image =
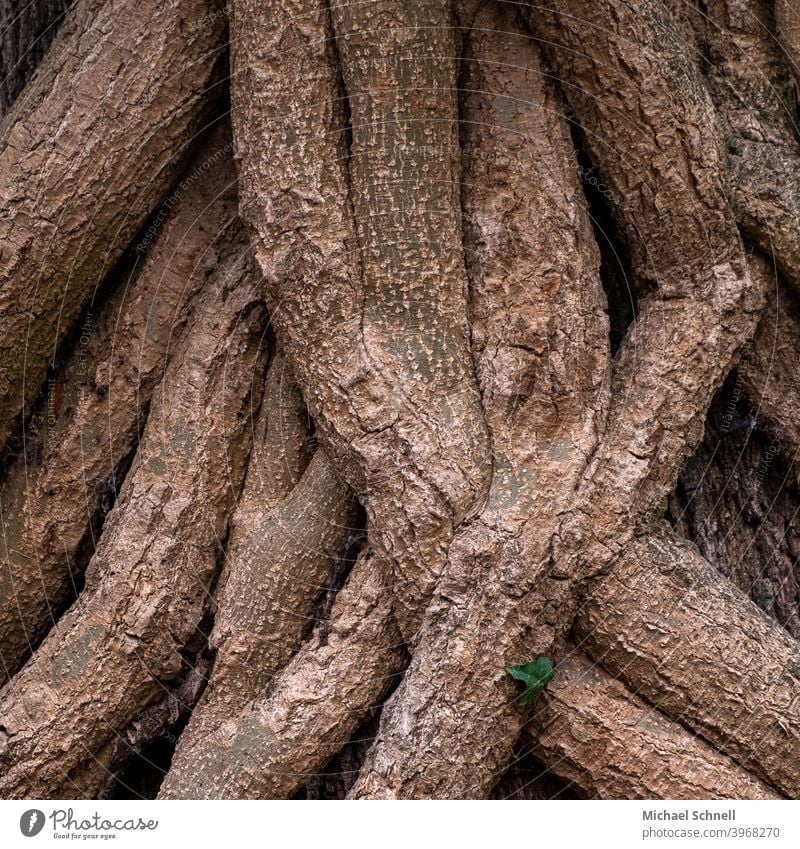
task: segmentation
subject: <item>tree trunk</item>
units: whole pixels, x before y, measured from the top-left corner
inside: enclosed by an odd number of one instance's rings
[[[797,361],[800,344],[800,170],[795,93],[800,76],[799,18],[789,2],[714,0],[699,8],[670,0],[568,0],[552,8],[487,0],[383,0],[346,6],[321,0],[231,0],[226,11],[211,0],[34,2],[17,15],[0,2],[0,172],[4,192],[0,220],[0,553],[0,794],[10,797],[313,798],[774,798],[800,795],[800,580],[797,573],[800,476],[790,462],[800,450]],[[508,670],[542,656],[555,672],[529,707]]]

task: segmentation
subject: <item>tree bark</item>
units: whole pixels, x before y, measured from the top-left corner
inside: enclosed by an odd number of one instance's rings
[[[223,47],[224,17],[204,0],[171,0],[167,4],[150,0],[80,0],[70,9],[39,71],[0,125],[0,238],[3,244],[0,272],[0,445],[7,441],[14,422],[25,417],[64,336],[180,170],[189,143],[203,125],[213,103],[209,90]],[[148,61],[142,64],[140,51],[147,51]]]
[[[169,364],[154,403],[137,456],[89,566],[86,589],[19,674],[0,691],[0,766],[0,793],[8,797],[46,797],[80,761],[89,756],[160,693],[160,682],[174,677],[181,666],[181,650],[198,625],[226,532],[228,514],[238,494],[249,449],[251,412],[259,403],[264,360],[260,346],[266,313],[256,292],[258,282],[242,241],[232,241],[229,254],[211,278],[192,320],[193,330]]]
[[[318,630],[276,677],[264,695],[248,705],[241,714],[223,723],[193,761],[193,771],[171,769],[164,781],[158,798],[285,798],[292,795],[308,778],[338,752],[372,707],[378,705],[399,671],[403,657],[402,642],[391,612],[390,595],[383,580],[384,568],[368,552],[359,559],[331,612],[330,625],[322,635]]]
[[[762,287],[750,279],[742,246],[723,193],[724,175],[716,141],[713,108],[693,67],[664,36],[658,17],[664,10],[656,3],[644,10],[624,4],[575,4],[559,12],[536,10],[535,31],[549,44],[569,47],[550,52],[560,77],[575,81],[569,95],[592,141],[613,130],[617,151],[595,146],[613,189],[633,201],[619,211],[622,229],[642,240],[632,251],[637,275],[658,278],[660,296],[641,304],[639,315],[614,360],[610,401],[603,434],[570,494],[571,502],[535,558],[520,558],[526,567],[511,575],[476,545],[444,573],[419,635],[420,645],[398,692],[382,715],[380,733],[353,793],[357,796],[484,796],[509,754],[521,720],[509,697],[510,683],[503,670],[525,643],[533,654],[547,654],[570,626],[588,579],[608,568],[630,539],[638,521],[659,505],[701,434],[703,418],[714,393],[735,360],[739,346],[752,334],[763,300]],[[680,103],[698,129],[697,138],[676,133],[673,103]],[[649,132],[642,133],[621,118],[620,105],[639,113]],[[631,40],[642,46],[633,71],[624,46]],[[429,744],[410,751],[404,743],[409,733]],[[442,674],[455,684],[443,689],[438,682]],[[582,92],[613,92],[600,100]],[[669,195],[669,212],[660,211]],[[497,731],[486,741],[489,726]]]
[[[260,697],[272,678],[301,647],[307,622],[338,558],[342,558],[355,521],[355,503],[346,487],[337,480],[324,450],[317,451],[298,483],[279,500],[280,484],[270,477],[283,458],[273,442],[263,464],[251,462],[245,487],[234,517],[211,645],[216,651],[213,672],[207,689],[184,732],[171,767],[169,783],[203,787],[209,763],[217,749],[222,730],[248,713],[252,702]],[[273,422],[266,428],[273,441],[284,437]],[[267,385],[267,402],[273,387],[281,382],[281,374]],[[268,406],[266,415],[271,419],[280,403]],[[260,486],[251,479],[269,473]],[[263,503],[273,500],[272,508],[264,512]],[[319,625],[327,635],[327,622]],[[273,492],[265,497],[264,485]],[[319,636],[322,644],[328,636]]]
[[[3,682],[14,673],[57,619],[78,584],[106,514],[110,512],[147,419],[151,398],[161,379],[169,353],[183,333],[191,304],[226,247],[224,232],[238,225],[229,128],[219,127],[202,147],[185,172],[186,189],[175,188],[166,219],[151,249],[111,280],[109,299],[94,298],[78,323],[80,335],[70,357],[57,368],[26,429],[25,440],[0,485],[2,525],[0,588],[0,652]]]
[[[691,544],[668,535],[638,538],[616,565],[613,572],[597,584],[576,619],[578,646],[669,716],[693,729],[717,747],[794,799],[800,791],[800,768],[794,755],[800,735],[800,646],[730,585],[726,585]]]
[[[773,791],[700,738],[693,736],[627,690],[623,684],[573,650],[558,665],[557,677],[537,706],[525,744],[533,755],[563,779],[575,785],[590,798],[613,799],[778,799]]]
[[[800,265],[800,233],[796,223],[800,214],[800,158],[797,142],[796,100],[790,81],[787,54],[781,51],[771,31],[775,28],[771,4],[763,0],[713,0],[705,5],[705,14],[692,17],[696,31],[695,47],[708,56],[706,79],[722,123],[735,214],[742,229],[768,257],[774,256],[781,273],[796,288],[800,283],[797,270]],[[685,42],[692,48],[691,33]]]
[[[3,120],[0,280],[0,531],[0,645],[7,678],[0,692],[0,795],[53,796],[453,798],[571,793],[593,798],[770,798],[799,795],[800,686],[795,533],[800,477],[779,464],[800,449],[796,385],[800,243],[793,16],[784,3],[713,0],[701,8],[668,0],[570,0],[555,7],[476,0],[328,4],[326,0],[231,0],[230,76],[224,74],[226,17],[214,0],[76,1],[39,67]],[[553,660],[556,677],[528,710],[507,669],[541,655]],[[0,57],[30,50],[37,34],[0,35]],[[224,120],[207,136],[206,124],[228,102],[233,139]],[[25,21],[51,7],[35,0]]]
[[[489,448],[468,348],[465,278],[459,240],[454,47],[447,4],[441,0],[411,6],[388,3],[357,7],[389,39],[398,39],[397,49],[370,58],[358,30],[350,33],[343,66],[345,90],[349,84],[353,142],[349,160],[342,131],[342,92],[331,56],[331,27],[324,5],[314,0],[274,6],[239,1],[232,4],[233,115],[240,144],[243,216],[250,222],[275,324],[323,442],[366,508],[373,546],[393,574],[396,613],[407,637],[413,636],[421,603],[435,580],[454,530],[485,492]],[[307,69],[300,94],[291,68],[299,62]],[[336,9],[338,28],[351,29],[347,7]],[[420,52],[435,59],[416,70],[408,57]],[[393,235],[388,241],[375,229],[382,220]],[[297,97],[310,108],[296,109]],[[387,169],[399,172],[388,183]]]

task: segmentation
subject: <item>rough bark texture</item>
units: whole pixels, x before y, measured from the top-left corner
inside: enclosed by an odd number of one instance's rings
[[[23,415],[38,391],[61,340],[179,171],[183,153],[210,110],[209,86],[223,47],[224,17],[204,0],[115,0],[81,0],[69,11],[39,71],[0,125],[0,239],[3,245],[0,266],[0,441],[5,444],[13,422]]]
[[[777,794],[700,738],[694,736],[632,694],[619,682],[574,650],[557,665],[557,676],[536,707],[530,730],[535,735],[527,741],[531,754],[564,780],[576,785],[587,797],[605,799],[778,799]]]
[[[52,797],[68,799],[93,798],[154,798],[164,774],[163,762],[165,749],[173,748],[207,683],[211,666],[207,631],[209,620],[210,599],[206,599],[203,619],[181,651],[181,668],[175,678],[160,683],[158,696],[101,747],[69,772],[59,790],[51,792]]]
[[[227,20],[215,0],[76,0],[44,61],[0,125],[0,239],[0,413],[1,649],[9,678],[0,692],[0,793],[11,796],[406,798],[577,794],[596,798],[765,798],[800,795],[800,649],[796,640],[798,475],[779,464],[800,450],[797,385],[800,174],[793,77],[797,80],[797,10],[766,0],[713,0],[700,6],[669,0],[569,0],[548,6],[476,0],[330,4],[325,0],[231,0],[231,120],[240,182],[238,220],[225,125],[185,172],[180,164],[228,79],[220,70]],[[549,689],[526,711],[506,668],[542,655],[561,659]],[[21,57],[37,39],[26,23],[13,44]]]
[[[246,723],[253,701],[261,697],[274,674],[283,667],[300,646],[315,604],[355,529],[356,504],[345,485],[338,480],[323,449],[318,451],[297,481],[306,444],[304,421],[296,414],[305,410],[294,386],[287,381],[280,358],[271,365],[262,415],[262,439],[252,458],[245,487],[234,516],[211,644],[216,651],[211,681],[182,736],[171,766],[170,785],[179,782],[202,787],[212,782],[206,773],[217,764],[214,758],[221,726],[231,727],[236,720]],[[275,397],[286,392],[290,398]]]
[[[706,56],[706,78],[722,123],[735,213],[744,231],[769,257],[774,254],[781,272],[796,286],[800,284],[800,229],[797,224],[800,213],[800,152],[797,141],[796,98],[790,80],[787,59],[770,30],[774,30],[773,4],[765,0],[713,0],[704,4],[704,13],[691,16],[695,31],[695,42],[688,33],[683,47],[690,51],[694,48]]]
[[[695,731],[794,799],[800,794],[800,765],[794,755],[800,738],[800,646],[730,585],[723,581],[692,544],[669,535],[637,538],[609,575],[595,587],[578,617],[575,631],[581,648],[661,710]]]
[[[159,798],[284,798],[290,796],[339,751],[372,707],[378,704],[401,668],[404,654],[400,636],[391,613],[390,596],[382,576],[386,568],[376,564],[373,556],[367,553],[359,559],[332,610],[328,629],[316,632],[273,681],[265,696],[251,703],[242,715],[222,724],[196,762],[194,775],[181,770],[168,772],[161,789]]]
[[[775,0],[774,6],[776,30],[782,46],[785,52],[785,58],[791,72],[795,79],[797,102],[800,102],[800,44],[800,11],[792,0]]]
[[[800,379],[796,365],[797,352],[800,348],[800,305],[796,294],[778,287],[773,302],[765,312],[756,335],[743,360],[740,370],[744,389],[751,400],[758,419],[765,422],[773,438],[773,454],[780,454],[796,463],[792,469],[787,470],[786,475],[796,481],[800,480],[800,468],[796,464],[800,450],[800,404],[797,391]]]
[[[670,499],[669,517],[677,532],[695,543],[702,555],[796,639],[800,638],[800,578],[796,566],[800,552],[796,519],[800,503],[794,468],[783,457],[794,457],[795,450],[778,437],[766,420],[756,417],[757,403],[752,404],[742,392],[744,382],[739,371],[728,381],[713,405],[702,444],[683,470],[676,493]]]
[[[111,281],[112,295],[89,305],[79,323],[79,336],[69,357],[54,370],[32,421],[27,422],[25,439],[0,486],[0,518],[2,525],[0,588],[0,652],[3,681],[14,673],[60,614],[78,583],[103,519],[111,508],[147,417],[151,397],[162,376],[168,353],[182,333],[191,303],[226,246],[226,229],[238,224],[229,128],[221,127],[204,144],[171,197],[169,215],[151,250]]]
[[[526,645],[528,654],[546,654],[572,622],[586,578],[609,567],[632,534],[638,520],[654,509],[673,485],[683,461],[699,438],[708,404],[733,363],[737,350],[753,331],[764,296],[760,285],[751,281],[739,237],[724,195],[724,173],[718,149],[713,107],[692,64],[665,35],[659,21],[666,12],[659,4],[574,3],[556,12],[538,9],[529,22],[547,42],[552,63],[571,83],[567,94],[613,190],[631,201],[619,211],[621,231],[640,240],[630,245],[636,275],[658,283],[658,295],[642,303],[635,323],[616,356],[605,428],[541,553],[515,572],[498,568],[479,546],[461,560],[453,555],[420,634],[421,651],[416,653],[397,695],[382,715],[380,735],[353,794],[359,796],[468,796],[485,794],[507,757],[522,716],[509,700],[510,685],[503,668]],[[430,744],[410,751],[400,743],[410,731]],[[633,108],[646,132],[622,117]],[[453,684],[444,690],[437,685],[442,669]],[[616,149],[608,150],[601,140],[612,132]],[[680,103],[681,131],[672,109]],[[631,58],[630,41],[639,48]],[[497,731],[486,742],[487,728]]]
[[[86,589],[20,673],[0,693],[0,791],[6,796],[46,797],[81,760],[85,759],[159,694],[160,682],[175,677],[181,666],[180,652],[198,624],[226,531],[229,513],[241,483],[251,436],[250,416],[259,400],[263,372],[260,345],[266,315],[257,294],[258,280],[242,242],[233,241],[229,257],[209,280],[192,318],[192,331],[169,365],[153,403],[141,446],[88,569]],[[230,374],[227,369],[229,359],[237,364]]]
[[[463,86],[470,94],[464,105],[464,150],[463,203],[466,214],[466,243],[471,285],[471,323],[478,376],[493,447],[493,477],[486,508],[456,536],[440,588],[426,614],[426,623],[404,681],[383,712],[378,737],[353,791],[355,795],[379,794],[387,784],[396,795],[472,795],[488,790],[509,754],[518,729],[518,710],[501,714],[481,708],[482,687],[497,688],[507,705],[513,700],[504,665],[516,660],[515,638],[531,565],[546,559],[549,540],[602,431],[608,391],[608,330],[598,270],[599,260],[578,180],[570,161],[573,146],[554,91],[543,86],[539,53],[533,43],[516,31],[514,12],[485,6],[472,26],[463,63]],[[480,733],[502,738],[502,754],[455,743],[470,714],[480,714]],[[407,743],[409,733],[421,743],[410,753]],[[483,679],[471,693],[473,668]],[[487,785],[479,790],[473,782],[485,772]],[[546,256],[547,264],[537,265],[532,258]],[[441,689],[439,674],[452,683]]]
[[[373,546],[393,572],[396,612],[407,637],[413,636],[421,605],[439,573],[453,531],[485,491],[490,454],[468,347],[465,276],[459,240],[457,127],[454,48],[448,5],[440,0],[411,5],[385,2],[334,9],[343,57],[344,81],[350,96],[352,151],[346,162],[341,90],[332,59],[331,31],[325,6],[316,0],[283,4],[240,2],[232,3],[232,104],[242,184],[242,215],[251,224],[275,324],[324,443],[366,506]],[[371,50],[369,31],[381,31],[381,51]],[[300,64],[306,69],[300,81],[291,70]],[[367,15],[367,24],[352,22],[351,15]]]
[[[670,519],[680,533],[695,542],[703,555],[781,624],[796,638],[800,636],[798,612],[800,577],[796,568],[800,550],[795,523],[799,506],[797,457],[800,441],[798,426],[796,353],[800,345],[800,312],[795,294],[781,284],[775,290],[752,343],[746,348],[741,364],[717,396],[707,421],[704,442],[682,472],[678,488],[670,502]],[[765,263],[751,262],[751,271],[771,277],[776,273]]]

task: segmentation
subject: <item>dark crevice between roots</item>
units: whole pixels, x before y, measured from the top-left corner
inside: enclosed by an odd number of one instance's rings
[[[495,800],[535,800],[580,799],[585,798],[573,784],[565,782],[549,770],[530,754],[524,753],[513,757],[510,766],[490,794],[489,798]]]
[[[697,65],[704,77],[708,77],[714,72],[714,68],[718,65],[712,55],[711,48],[706,33],[707,26],[711,26],[708,5],[704,0],[698,0],[698,2],[687,2],[683,8],[692,31],[686,33],[687,37],[691,35],[694,40],[686,45],[696,57]]]
[[[402,666],[381,704],[373,706],[366,717],[337,755],[333,757],[319,773],[308,776],[306,782],[294,795],[292,799],[323,800],[344,799],[356,781],[367,754],[376,736],[383,707],[402,681],[410,657],[407,652]],[[338,592],[344,585],[351,570],[367,540],[365,511],[361,507],[353,529],[350,533],[344,553],[333,562],[326,587],[320,594],[307,624],[304,640],[315,634],[321,642],[325,641],[330,612]]]
[[[220,547],[218,566],[210,589],[204,617],[190,643],[181,651],[182,668],[177,678],[164,684],[167,694],[144,710],[140,717],[128,726],[112,759],[110,772],[116,775],[109,787],[106,797],[112,799],[155,799],[169,769],[180,735],[188,723],[192,711],[200,699],[213,673],[215,654],[207,642],[214,626],[215,607],[213,600],[227,548],[227,538]],[[307,625],[304,639],[316,632],[323,641],[331,607],[336,595],[344,584],[366,538],[366,518],[362,511],[342,553],[333,556],[329,578],[316,603]],[[352,763],[357,749],[357,733],[344,749],[342,753],[346,763]]]
[[[181,657],[181,670],[176,678],[162,683],[165,693],[141,712],[139,717],[130,723],[119,739],[118,746],[109,764],[110,782],[104,797],[111,799],[155,799],[171,764],[178,741],[206,687],[213,671],[214,653],[209,644],[209,638],[213,630],[215,617],[215,593],[227,552],[228,540],[227,536],[218,543],[217,563],[207,595],[203,615],[191,638],[179,652]]]
[[[317,436],[317,431],[315,422],[306,408],[306,443],[310,458],[319,448],[319,440]]]
[[[349,529],[345,546],[341,552],[331,552],[331,563],[328,578],[313,605],[301,636],[301,644],[313,636],[323,645],[327,644],[330,614],[337,595],[344,585],[367,539],[366,514],[363,507],[359,506],[353,527]]]
[[[343,800],[355,783],[367,753],[374,740],[378,730],[381,710],[380,706],[372,709],[369,716],[359,727],[337,755],[332,758],[320,773],[308,777],[307,781],[292,798],[310,800]]]
[[[26,0],[20,3],[9,0],[0,0],[0,117],[6,114],[29,80],[47,51],[60,26],[69,7],[75,4],[70,0]]]
[[[23,427],[17,431],[0,459],[0,479],[5,476],[9,465],[14,461],[23,463],[30,474],[45,462],[43,435],[49,426],[49,416],[70,416],[80,398],[81,392],[103,393],[107,387],[97,387],[89,377],[94,371],[90,364],[70,369],[69,364],[78,348],[85,327],[90,326],[93,313],[91,304],[81,314],[60,346],[30,416]],[[86,528],[71,560],[61,585],[46,598],[51,619],[45,628],[28,631],[28,647],[24,660],[28,659],[38,648],[61,617],[74,603],[84,588],[86,569],[93,555],[107,515],[112,509],[138,449],[138,444],[149,410],[149,403],[140,411],[138,431],[129,450],[119,458],[109,457],[109,475],[85,483],[91,494],[86,506],[88,518]],[[122,296],[136,276],[136,263],[123,262],[102,286],[102,297],[111,303]]]
[[[607,300],[610,329],[609,334],[612,354],[617,351],[629,327],[637,315],[639,301],[647,293],[636,291],[636,281],[631,270],[630,252],[620,234],[615,220],[613,196],[604,183],[600,171],[594,164],[589,154],[582,127],[564,92],[558,75],[543,56],[543,74],[546,84],[551,86],[560,104],[560,110],[568,125],[574,149],[573,164],[582,187],[595,238],[601,257],[600,276]],[[522,14],[517,17],[522,32],[535,42],[540,41]]]
[[[796,481],[796,471],[786,457],[792,455],[792,448],[781,440],[780,435],[758,421],[750,400],[745,395],[741,378],[734,372],[716,395],[708,414],[703,442],[684,466],[677,485],[668,501],[667,517],[677,532],[697,545],[704,557],[792,635],[800,639],[800,494]]]
[[[613,212],[613,201],[588,153],[580,124],[562,95],[563,111],[567,118],[575,150],[575,160],[576,170],[583,190],[595,238],[601,256],[600,271],[601,282],[607,298],[610,330],[610,343],[612,354],[616,353],[637,313],[639,296],[635,289],[628,250],[619,234]]]

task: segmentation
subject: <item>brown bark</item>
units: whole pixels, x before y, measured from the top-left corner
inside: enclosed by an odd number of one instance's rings
[[[455,536],[440,587],[428,612],[408,673],[382,714],[378,737],[353,791],[354,795],[470,795],[488,791],[517,737],[519,718],[513,708],[504,715],[482,708],[483,687],[497,687],[511,703],[505,668],[516,650],[514,630],[527,585],[526,571],[546,558],[551,538],[602,432],[607,404],[609,352],[605,301],[598,274],[599,258],[574,165],[572,142],[555,92],[542,84],[541,60],[535,45],[518,32],[514,11],[486,5],[475,21],[467,41],[462,85],[465,91],[463,203],[466,215],[466,244],[471,286],[471,322],[476,366],[493,447],[493,477],[486,507]],[[489,728],[505,749],[501,756],[457,741],[470,713],[479,714],[483,739]],[[485,772],[487,784],[481,791],[472,782]],[[407,744],[409,732],[418,743],[412,752]],[[479,670],[480,684],[472,680],[471,669]]]
[[[699,737],[695,737],[635,696],[620,683],[573,649],[567,657],[558,663],[556,677],[536,706],[529,737],[523,737],[524,744],[536,758],[564,780],[575,785],[589,798],[612,799],[778,799],[773,791]]]
[[[800,283],[797,270],[800,265],[800,155],[798,151],[796,129],[797,119],[795,94],[790,81],[787,59],[774,37],[773,5],[766,0],[713,0],[704,5],[704,14],[694,16],[697,46],[708,58],[706,76],[725,135],[727,166],[736,216],[745,233],[770,257],[774,256],[781,272],[796,288]],[[688,35],[686,45],[688,50],[693,49]]]
[[[795,4],[789,0],[775,0],[775,21],[777,33],[784,51],[789,68],[795,79],[795,92],[799,103],[800,99],[800,12]]]
[[[159,695],[99,749],[70,771],[58,790],[51,791],[51,797],[65,799],[120,798],[114,794],[129,792],[132,799],[142,796],[129,776],[136,773],[136,768],[144,765],[155,778],[156,790],[143,798],[153,798],[160,780],[158,764],[150,760],[156,743],[160,742],[165,746],[174,741],[196,705],[210,674],[210,661],[207,650],[207,635],[201,631],[208,614],[181,652],[182,669],[174,679],[160,682]]]
[[[795,522],[799,506],[797,454],[800,449],[800,432],[798,428],[796,352],[800,343],[800,314],[796,294],[785,286],[772,284],[773,293],[754,339],[745,350],[741,364],[717,396],[710,412],[703,444],[683,469],[677,492],[670,498],[670,518],[679,532],[696,543],[702,555],[796,637],[800,637],[800,579],[796,567],[800,545]],[[777,275],[774,267],[753,257],[750,270],[770,281]]]
[[[170,771],[169,785],[212,785],[207,773],[220,739],[220,729],[237,721],[246,722],[253,701],[262,696],[271,679],[298,650],[316,599],[320,596],[338,556],[342,557],[356,517],[355,503],[346,487],[337,479],[324,450],[318,450],[295,487],[290,486],[300,466],[292,461],[305,447],[305,429],[299,430],[295,409],[304,410],[295,388],[284,379],[282,359],[272,364],[262,415],[266,419],[265,438],[250,465],[243,493],[233,517],[222,587],[218,594],[217,613],[210,643],[216,654],[210,683],[180,740]],[[286,419],[295,430],[286,446]],[[289,392],[289,406],[275,394]],[[281,464],[289,464],[281,474]]]
[[[39,71],[0,125],[0,239],[4,245],[0,265],[0,446],[7,441],[13,422],[24,414],[42,384],[48,364],[73,322],[176,176],[188,144],[203,123],[213,98],[209,89],[223,46],[224,18],[204,0],[115,0],[81,0],[69,11]],[[143,50],[149,61],[140,61]]]
[[[324,633],[317,632],[275,678],[264,696],[252,702],[242,714],[222,724],[195,762],[195,772],[169,771],[160,790],[159,798],[287,798],[339,751],[372,707],[378,705],[402,665],[403,647],[391,611],[391,598],[384,581],[385,567],[376,564],[370,553],[361,556],[332,609],[329,626]]]
[[[638,521],[656,508],[673,485],[682,463],[701,436],[703,419],[711,398],[734,362],[739,346],[752,334],[763,299],[762,287],[749,278],[744,252],[724,194],[724,169],[718,149],[713,107],[695,70],[661,23],[666,12],[660,4],[574,3],[558,11],[538,9],[529,21],[546,45],[560,78],[571,80],[567,94],[581,121],[591,149],[616,195],[627,201],[616,213],[629,240],[635,273],[643,280],[658,281],[658,296],[646,299],[615,360],[606,428],[570,496],[570,502],[537,558],[522,557],[517,573],[498,567],[479,545],[451,559],[419,635],[419,646],[399,691],[382,715],[380,735],[353,794],[359,796],[484,796],[508,754],[522,717],[510,699],[511,685],[503,669],[526,644],[531,654],[547,654],[572,622],[587,578],[609,568],[631,537]],[[410,734],[427,743],[410,751],[402,742]],[[691,131],[678,131],[675,104]],[[634,127],[625,116],[632,111],[641,117]],[[614,137],[613,151],[603,143],[607,133]],[[439,687],[442,673],[452,685]]]
[[[335,655],[313,641],[290,663],[273,691],[237,718],[232,718],[217,736],[206,740],[207,757],[189,770],[172,768],[161,793],[168,797],[280,798],[290,795],[346,741],[349,733],[376,703],[390,676],[397,673],[401,659],[388,605],[383,604],[366,627],[344,630],[336,623]],[[550,770],[599,798],[771,798],[775,794],[734,762],[663,715],[597,668],[586,678],[587,661],[572,655],[557,665],[552,697],[534,705],[530,728],[544,738],[535,753]],[[671,655],[685,657],[694,651],[697,632],[703,630],[705,642],[715,643],[728,664],[738,649],[728,624],[760,617],[735,593],[718,586],[711,569],[694,553],[683,579],[703,581],[701,597],[688,605],[682,622],[665,620],[662,610],[668,610],[677,590],[651,560],[631,558],[624,568],[635,573],[625,594],[605,592],[604,585],[586,602],[585,615],[624,618],[629,608],[641,608],[646,621],[639,627],[643,634],[660,633],[670,642]],[[740,688],[760,693],[773,672],[771,658],[785,649],[788,639],[762,619],[759,638],[746,647],[752,664],[734,671]],[[726,730],[733,729],[733,738],[746,741],[751,729],[729,726],[713,680],[701,672],[691,677],[692,704],[679,715],[682,722],[691,726],[697,714],[695,702],[708,712],[717,711]],[[761,738],[761,745],[774,748],[776,737],[788,736],[784,749],[796,746],[792,712],[764,702],[752,721],[774,732]],[[334,612],[334,621],[350,619],[355,596],[341,597]],[[373,686],[353,687],[353,670],[369,669]],[[600,629],[601,653],[610,642],[607,629]],[[355,572],[350,589],[361,600]],[[323,744],[318,748],[314,734],[323,734]],[[708,624],[718,615],[722,625]],[[674,675],[671,664],[663,675]]]
[[[109,298],[91,304],[80,322],[79,338],[65,363],[60,365],[26,430],[26,440],[0,486],[0,514],[2,518],[0,589],[0,652],[3,681],[15,672],[59,615],[81,575],[85,545],[93,546],[98,524],[110,508],[122,481],[125,465],[143,429],[152,395],[162,376],[168,353],[182,333],[190,306],[225,245],[225,233],[237,220],[229,128],[223,127],[213,133],[184,174],[185,189],[177,187],[170,203],[170,214],[151,249],[138,261],[138,268],[121,270]]]
[[[353,30],[342,43],[344,83],[349,90],[353,139],[350,160],[345,147],[342,96],[333,61],[328,14],[319,0],[297,0],[289,4],[260,4],[239,0],[232,4],[232,112],[240,159],[243,216],[251,225],[277,330],[326,448],[366,507],[372,546],[393,572],[397,613],[408,637],[412,636],[422,602],[435,581],[454,530],[485,492],[489,455],[487,437],[468,349],[465,282],[459,239],[454,46],[447,4],[441,0],[411,5],[386,2],[334,10],[339,34]],[[384,33],[380,55],[367,44],[350,15],[367,14],[368,26]],[[306,69],[299,81],[293,69],[300,64]],[[431,61],[416,63],[420,53]]]
[[[775,452],[793,461],[797,461],[800,450],[800,405],[797,392],[800,381],[797,366],[797,353],[800,348],[800,305],[796,294],[778,286],[774,301],[765,312],[752,344],[748,349],[739,370],[746,391],[758,416],[769,423],[769,429],[776,440]],[[788,474],[796,481],[800,481],[800,468],[795,464]]]
[[[168,798],[319,796],[459,798],[489,795],[519,742],[584,796],[655,798],[798,796],[800,656],[796,641],[718,573],[744,582],[763,556],[725,567],[726,539],[691,525],[701,509],[686,490],[714,433],[719,401],[734,380],[753,399],[779,454],[800,449],[794,393],[798,323],[794,301],[758,322],[777,279],[768,259],[746,250],[738,229],[795,285],[797,141],[787,98],[790,65],[760,25],[792,42],[785,7],[731,0],[707,3],[708,18],[673,0],[568,0],[555,8],[466,0],[437,0],[330,5],[324,0],[232,0],[232,117],[241,184],[240,213],[253,241],[253,258],[230,209],[229,172],[202,187],[178,184],[189,206],[161,230],[173,194],[141,237],[142,270],[133,285],[102,290],[102,332],[77,343],[30,415],[41,373],[84,304],[165,189],[209,107],[224,23],[211,0],[172,0],[164,7],[78,0],[43,66],[0,127],[10,177],[0,325],[8,342],[0,384],[16,391],[0,414],[0,441],[22,420],[22,457],[8,444],[0,487],[6,567],[0,590],[21,603],[0,626],[0,647],[18,664],[26,653],[24,625],[39,639],[102,531],[77,600],[0,694],[0,792],[11,796],[109,794],[133,753],[187,721],[159,795]],[[505,667],[543,654],[558,659],[550,689],[525,711]],[[736,503],[771,512],[773,536],[790,571],[794,494],[772,504],[739,488]],[[637,301],[631,326],[619,314],[608,253],[620,253]],[[662,520],[667,496],[687,512],[675,524],[705,547],[713,565]],[[353,774],[330,787],[311,776],[340,766]],[[271,368],[263,340],[267,305],[276,334]],[[26,269],[39,278],[29,300],[15,301]],[[91,392],[64,380],[85,368],[91,356]],[[155,54],[149,67],[132,69],[144,44]],[[720,453],[708,480],[724,473],[730,449]],[[154,769],[137,784],[154,792],[161,778]],[[737,462],[761,447],[745,440]]]
[[[243,243],[233,240],[228,257],[208,282],[192,319],[192,331],[169,364],[158,392],[134,463],[89,566],[86,589],[20,673],[0,693],[0,790],[4,795],[44,797],[60,785],[70,770],[101,746],[160,693],[160,682],[175,677],[181,666],[180,652],[199,622],[232,507],[241,483],[251,435],[250,415],[260,399],[263,358],[260,346],[266,316],[256,293],[258,281]]]
[[[608,670],[671,717],[699,733],[712,744],[795,799],[800,791],[800,766],[795,755],[800,737],[800,649],[794,640],[716,573],[691,543],[667,534],[637,538],[611,572],[594,587],[576,621],[579,646]]]
[[[760,416],[756,418],[757,402],[753,406],[744,393],[742,376],[738,373],[730,378],[712,406],[703,443],[683,469],[676,492],[670,497],[668,516],[676,531],[696,544],[703,557],[711,563],[725,580],[729,580],[796,639],[800,638],[800,576],[796,569],[800,548],[800,530],[796,523],[800,500],[800,491],[794,481],[794,468],[783,456],[794,456],[794,450],[772,433],[772,428]]]

